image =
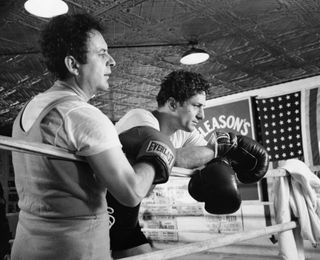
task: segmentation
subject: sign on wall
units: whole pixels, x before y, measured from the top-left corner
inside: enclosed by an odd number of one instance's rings
[[[197,128],[200,133],[208,140],[208,139],[213,131],[233,132],[240,135],[244,135],[255,139],[254,123],[253,119],[251,99],[247,98],[242,100],[238,100],[233,102],[207,107],[205,109],[205,119],[198,124]]]

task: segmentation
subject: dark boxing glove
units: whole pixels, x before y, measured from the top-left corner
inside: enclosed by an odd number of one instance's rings
[[[143,161],[148,162],[154,165],[156,171],[154,180],[152,184],[158,184],[167,182],[173,166],[175,161],[175,150],[171,142],[168,137],[163,134],[159,131],[151,127],[147,126],[138,126],[128,130],[124,132],[119,135],[119,139],[123,146],[123,150],[130,161],[136,162]]]
[[[260,144],[254,140],[246,136],[237,135],[237,139],[238,147],[226,156],[226,157],[231,159],[233,161],[231,163],[232,167],[237,174],[239,181],[247,184],[256,182],[260,180],[264,177],[267,172],[269,164],[269,156],[265,148]]]
[[[259,181],[267,173],[269,162],[269,157],[267,152],[265,148],[257,142],[249,137],[240,135],[236,135],[231,132],[228,133],[224,132],[214,132],[209,139],[208,144],[215,151],[216,157],[226,157],[230,161],[231,165],[237,174],[238,179],[243,183],[253,183]]]
[[[241,198],[240,193],[237,186],[235,173],[226,160],[219,158],[215,158],[204,168],[202,170],[198,170],[195,174],[192,175],[188,185],[188,190],[190,195],[196,200],[200,202],[205,202],[205,210],[212,214],[227,214],[232,213],[238,210],[241,204]]]

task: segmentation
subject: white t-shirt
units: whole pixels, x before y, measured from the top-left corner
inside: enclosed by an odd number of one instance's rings
[[[155,116],[151,112],[144,109],[132,109],[123,116],[115,125],[117,130],[119,134],[131,128],[138,126],[149,126],[154,128],[160,131],[160,127],[159,122]],[[188,132],[181,130],[177,130],[174,134],[170,136],[170,140],[175,148],[179,148],[184,147],[189,145],[204,146],[208,143],[207,142],[196,129],[192,132]]]
[[[74,151],[78,156],[87,156],[96,154],[116,146],[121,146],[117,132],[111,120],[97,108],[87,103],[88,99],[83,91],[79,88],[72,87],[61,81],[57,81],[51,89],[34,97],[27,106],[23,114],[22,121],[22,127],[27,132],[43,109],[54,100],[67,96],[78,96],[82,100],[74,100],[61,103],[47,114],[41,124],[41,132],[45,142]]]

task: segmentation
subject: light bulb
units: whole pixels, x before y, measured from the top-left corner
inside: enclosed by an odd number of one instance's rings
[[[181,63],[187,65],[191,65],[198,64],[204,62],[209,59],[209,54],[203,50],[194,48],[191,48],[191,49],[184,53],[184,54],[180,60]]]
[[[58,15],[64,14],[68,12],[68,6],[64,1],[60,0],[29,0],[25,2],[24,6],[27,11],[33,15],[45,18],[51,18]]]

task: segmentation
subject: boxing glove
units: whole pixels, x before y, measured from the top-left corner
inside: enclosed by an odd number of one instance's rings
[[[131,162],[138,162],[142,161],[151,163],[156,169],[155,176],[153,184],[158,184],[167,182],[173,166],[175,161],[175,150],[171,142],[168,137],[163,134],[159,131],[151,127],[147,126],[138,126],[125,131],[118,136],[123,147],[123,151]]]
[[[188,190],[190,195],[196,200],[200,202],[205,202],[205,210],[212,214],[227,214],[232,213],[238,210],[241,204],[241,197],[237,185],[235,173],[227,161],[221,158],[215,158],[204,168],[198,171],[192,175],[188,185]]]
[[[269,156],[265,148],[260,144],[254,140],[246,136],[237,135],[237,148],[228,153],[226,156],[227,159],[231,159],[231,165],[237,175],[239,181],[246,184],[253,183],[257,182],[263,178],[267,172],[269,164]]]
[[[216,131],[211,134],[211,135],[208,141],[208,146],[214,151],[215,157],[223,157],[230,152],[237,148],[237,137],[234,133],[230,132],[220,132]]]
[[[209,139],[208,144],[215,151],[216,157],[226,157],[230,162],[232,167],[237,174],[239,181],[243,183],[253,183],[258,181],[262,179],[267,172],[269,163],[269,157],[267,152],[265,148],[260,144],[254,140],[246,136],[236,135],[230,131],[229,133],[223,132],[214,132]]]

